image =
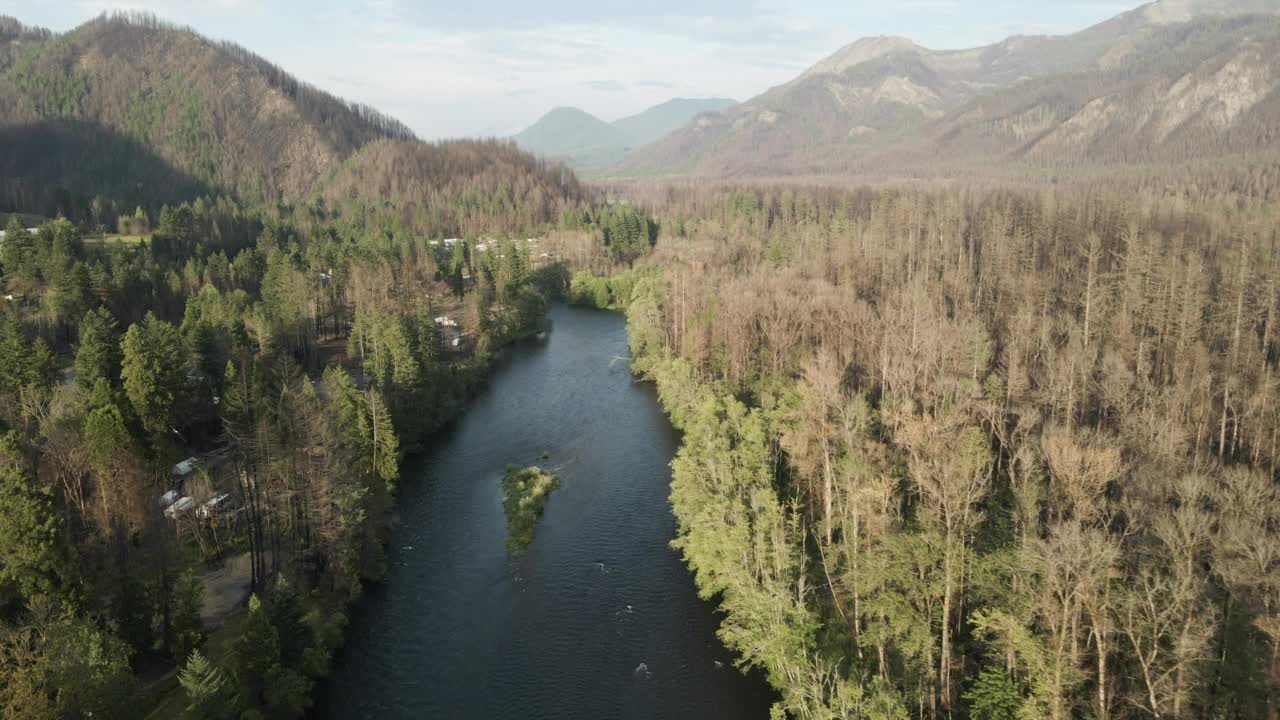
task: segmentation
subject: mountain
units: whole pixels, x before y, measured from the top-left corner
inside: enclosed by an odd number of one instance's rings
[[[294,203],[329,194],[323,186],[363,149],[375,145],[400,147],[412,156],[425,155],[443,166],[465,167],[468,177],[484,175],[483,167],[503,167],[515,174],[505,179],[507,200],[521,192],[547,193],[547,200],[581,192],[573,179],[504,143],[462,141],[426,146],[403,124],[368,107],[346,102],[299,80],[268,61],[234,45],[212,41],[186,28],[166,24],[144,14],[105,15],[61,35],[26,27],[12,18],[0,18],[0,165],[0,208],[52,215],[84,209],[94,197],[125,209],[176,202],[199,195],[233,195],[254,204]],[[424,173],[421,164],[399,164],[380,153],[381,165],[365,169],[386,176],[363,186],[353,186],[342,201],[350,206],[377,205],[384,199],[365,195],[394,177],[397,192],[423,198],[443,188],[440,173]]]
[[[1092,107],[1120,115],[1120,103],[1148,104],[1159,87],[1172,88],[1182,77],[1169,77],[1177,69],[1189,72],[1195,58],[1202,63],[1231,60],[1210,50],[1228,51],[1232,42],[1273,50],[1268,29],[1280,11],[1280,0],[1160,0],[1069,36],[1013,37],[990,46],[964,50],[933,51],[904,38],[882,37],[861,39],[817,63],[794,80],[720,114],[701,117],[653,145],[632,154],[607,172],[623,176],[666,174],[734,176],[864,174],[909,168],[929,172],[940,162],[953,163],[957,152],[988,163],[992,153],[1008,159],[1009,137],[988,134],[983,122],[993,121],[1012,103],[1025,117],[1013,122],[1019,133],[1052,132],[1055,121],[1064,123],[1100,96],[1082,97],[1105,86],[1113,97]],[[1045,145],[1039,160],[1069,156],[1077,149],[1069,128],[1058,134],[1054,153]],[[1242,102],[1252,107],[1272,77],[1265,73],[1250,78]],[[1142,140],[1135,136],[1130,149],[1108,159],[1137,158]],[[1132,81],[1135,71],[1148,80],[1144,95]],[[1255,121],[1231,109],[1230,123]],[[1075,90],[1070,102],[1061,96],[1064,82]],[[1209,86],[1202,82],[1189,92],[1204,92]],[[989,156],[966,150],[980,145]],[[1229,91],[1223,76],[1218,87]]]
[[[1274,149],[1280,137],[1280,19],[1260,16],[1205,18],[1153,28],[1089,70],[1030,81],[975,101],[929,127],[916,140],[918,161],[945,156],[954,164],[968,160],[1011,162],[1032,165],[1087,165],[1171,163]]]
[[[537,155],[564,160],[575,167],[603,166],[615,162],[625,155],[630,142],[626,132],[580,109],[561,106],[550,111],[530,127],[514,137],[519,146]]]
[[[677,98],[668,101],[637,114],[615,121],[612,125],[624,133],[634,148],[649,144],[678,129],[702,113],[714,113],[723,111],[735,105],[735,101],[724,98],[695,99]]]
[[[576,168],[587,170],[603,168],[621,160],[634,149],[649,144],[678,129],[700,114],[720,112],[734,105],[734,101],[720,98],[702,99],[680,99],[671,100],[637,114],[609,123],[577,108],[561,107],[552,110],[514,138],[521,147],[540,156],[564,160]]]

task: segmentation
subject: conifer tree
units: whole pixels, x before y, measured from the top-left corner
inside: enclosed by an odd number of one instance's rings
[[[188,704],[183,715],[184,720],[230,720],[238,715],[235,694],[224,672],[197,650],[193,650],[179,674],[179,681],[188,698]]]

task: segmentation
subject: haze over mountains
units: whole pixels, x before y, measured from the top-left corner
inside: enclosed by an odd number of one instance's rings
[[[597,170],[621,161],[632,150],[654,142],[683,126],[701,114],[724,111],[735,105],[735,101],[721,98],[696,99],[676,98],[637,114],[608,123],[580,109],[569,107],[555,108],[514,138],[522,148],[541,156],[563,160],[577,169],[586,171]]]
[[[1280,72],[1280,0],[1160,0],[1069,36],[1014,37],[993,45],[965,50],[933,51],[903,38],[881,37],[861,39],[820,62],[794,80],[717,115],[705,115],[649,147],[634,152],[608,172],[615,175],[781,176],[786,175],[916,175],[1057,165],[1172,162],[1268,148],[1275,138],[1280,112],[1276,90]]]

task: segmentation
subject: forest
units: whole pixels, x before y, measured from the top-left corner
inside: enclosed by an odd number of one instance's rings
[[[248,50],[142,14],[116,14],[56,35],[0,16],[0,441],[0,720],[277,720],[306,717],[343,644],[354,601],[385,576],[404,463],[459,417],[512,344],[547,335],[552,302],[625,312],[631,380],[650,384],[680,437],[669,480],[677,579],[715,608],[724,659],[773,688],[772,720],[1280,720],[1280,175],[1274,149],[1276,19],[1228,18],[1148,28],[1105,52],[1107,63],[1005,87],[971,81],[972,111],[925,120],[935,108],[867,104],[867,121],[894,133],[927,126],[927,145],[852,122],[832,82],[857,87],[941,76],[917,49],[778,87],[771,111],[746,103],[741,122],[706,119],[657,149],[662,173],[719,168],[718,178],[619,179],[586,186],[568,169],[500,140],[419,141],[402,122],[309,85]],[[487,488],[495,513],[505,512],[512,587],[545,505],[553,515],[573,493],[573,466],[552,472],[514,465]],[[653,657],[622,660],[636,689],[670,671]],[[647,608],[629,598],[611,621],[643,630]],[[626,573],[599,561],[582,573],[598,590]],[[1021,56],[1037,73],[1055,63],[1034,48]],[[701,157],[689,138],[716,137],[726,136]],[[1149,124],[1196,106],[1195,118]],[[999,73],[1025,75],[983,51]]]
[[[451,198],[474,191],[467,213],[474,226],[519,228],[518,241],[475,235],[444,243],[387,206],[348,211],[316,202],[263,208],[222,196],[108,216],[108,208],[90,208],[28,228],[31,216],[10,215],[0,252],[4,289],[0,332],[0,718],[295,718],[304,715],[342,640],[348,604],[384,571],[383,553],[403,457],[454,416],[484,380],[493,357],[505,344],[546,330],[547,303],[567,286],[567,272],[525,238],[558,226],[556,211],[574,198],[529,199],[542,191],[518,175],[473,159],[486,173],[485,185],[523,215],[479,203],[481,188],[455,181]],[[219,577],[243,578],[253,592],[246,607],[226,604]],[[99,234],[105,224],[122,234]]]
[[[1125,191],[1117,184],[1030,190],[956,189],[637,188],[635,195],[663,227],[652,255],[608,278],[602,257],[579,302],[627,307],[634,370],[657,383],[663,404],[684,435],[670,496],[681,530],[675,543],[696,575],[699,590],[726,613],[720,634],[744,667],[761,668],[781,695],[776,718],[1267,718],[1280,713],[1280,502],[1275,481],[1280,421],[1276,411],[1280,271],[1275,207],[1240,196]]]

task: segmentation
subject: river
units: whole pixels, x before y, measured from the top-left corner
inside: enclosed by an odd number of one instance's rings
[[[732,667],[733,658],[714,635],[719,622],[712,605],[696,598],[691,574],[669,544],[676,531],[668,500],[671,461],[679,443],[650,385],[633,382],[629,369],[625,321],[620,314],[556,306],[551,311],[553,330],[545,340],[524,343],[507,351],[495,368],[491,382],[458,422],[403,467],[399,503],[400,522],[393,533],[385,582],[370,587],[356,607],[333,677],[319,693],[316,716],[335,719],[508,718],[696,718],[700,720],[766,718],[773,694],[758,674],[744,675]],[[528,553],[513,562],[505,556],[500,480],[507,464],[538,465],[558,473],[562,487],[552,495]]]

